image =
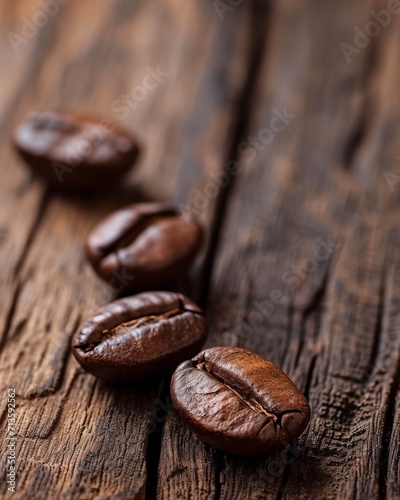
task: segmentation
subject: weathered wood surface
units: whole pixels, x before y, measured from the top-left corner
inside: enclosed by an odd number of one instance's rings
[[[400,122],[399,68],[400,16],[392,14],[390,22],[347,62],[339,46],[343,41],[354,45],[355,26],[364,31],[373,11],[387,9],[390,2],[293,0],[244,2],[225,11],[221,20],[211,0],[69,1],[15,54],[6,35],[12,31],[20,35],[24,17],[31,20],[40,7],[37,1],[0,1],[1,32],[0,59],[0,121],[2,128],[0,156],[0,343],[1,439],[5,436],[7,387],[17,388],[18,450],[17,498],[239,498],[400,498],[400,354],[398,285],[400,280],[398,213],[400,191],[398,133]],[[211,328],[208,345],[240,345],[259,352],[281,366],[310,398],[313,411],[310,425],[298,443],[283,452],[263,459],[245,460],[227,456],[200,442],[182,423],[168,403],[168,378],[132,387],[117,387],[97,381],[83,372],[69,354],[69,339],[78,322],[116,294],[94,276],[82,256],[82,241],[101,216],[119,206],[142,199],[169,199],[200,216],[209,232],[206,248],[184,289],[207,307]],[[138,133],[147,150],[123,191],[81,198],[48,191],[29,175],[12,152],[8,138],[14,125],[28,110],[70,106],[106,115]],[[126,115],[112,103],[142,82],[147,70],[159,66],[167,75]],[[212,175],[226,171],[234,159],[240,166],[216,197]],[[5,442],[0,440],[0,495],[7,496],[4,474]],[[289,116],[281,123],[273,118],[286,110]]]

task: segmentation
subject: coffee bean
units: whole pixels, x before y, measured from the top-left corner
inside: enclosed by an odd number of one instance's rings
[[[204,343],[207,332],[206,320],[200,308],[184,295],[170,292],[147,292],[115,301],[102,308],[92,317],[83,323],[72,339],[72,352],[84,369],[99,378],[114,382],[131,382],[163,373],[173,369],[185,359],[197,353]]]
[[[94,116],[77,114],[70,112],[34,112],[27,115],[14,131],[14,144],[16,149],[29,166],[40,176],[53,186],[69,189],[91,189],[104,188],[119,181],[133,165],[139,153],[139,148],[136,140],[127,133],[116,127],[111,121]]]
[[[188,215],[183,214],[169,204],[161,203],[142,203],[129,206],[111,214],[97,226],[89,236],[86,243],[86,254],[94,269],[101,277],[112,285],[118,283],[119,287],[133,292],[159,288],[169,283],[182,275],[194,259],[201,245],[202,237],[202,230],[198,223]]]
[[[254,353],[241,348],[215,347],[200,352],[194,359],[184,362],[176,369],[171,382],[171,397],[175,407],[183,418],[204,441],[225,452],[239,455],[258,456],[284,448],[304,431],[309,420],[310,408],[306,399],[287,376],[273,363]]]

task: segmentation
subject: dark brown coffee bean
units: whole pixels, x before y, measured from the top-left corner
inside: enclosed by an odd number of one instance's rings
[[[137,158],[139,150],[136,140],[113,124],[110,120],[88,115],[82,115],[70,112],[35,112],[28,114],[14,131],[14,145],[21,156],[34,171],[49,183],[60,188],[87,189],[104,188],[118,181],[131,167]]]
[[[203,440],[219,449],[231,454],[254,456],[266,454],[283,448],[303,432],[309,420],[310,408],[306,399],[287,376],[274,364],[262,357],[245,349],[232,347],[214,347],[203,351],[194,358],[181,364],[174,373],[171,383],[171,397],[175,407],[182,417]]]
[[[104,380],[116,382],[130,382],[160,374],[173,369],[185,359],[197,353],[204,343],[207,332],[206,320],[200,308],[184,295],[170,292],[148,292],[118,300],[102,308],[94,316],[83,323],[72,339],[72,351],[78,361],[86,371]]]
[[[142,203],[129,206],[111,214],[97,226],[89,236],[86,243],[86,254],[93,267],[102,278],[110,283],[134,292],[151,289],[158,289],[179,277],[184,273],[195,257],[201,245],[202,237],[202,230],[198,223],[189,216],[180,212],[169,204],[161,203]]]

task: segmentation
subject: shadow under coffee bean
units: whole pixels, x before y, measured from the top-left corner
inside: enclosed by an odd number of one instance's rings
[[[196,354],[204,344],[207,333],[207,324],[203,312],[197,305],[184,295],[170,292],[147,292],[115,301],[100,309],[97,313],[82,324],[72,339],[72,353],[85,370],[99,378],[114,382],[131,382],[161,374],[172,370],[184,360]]]
[[[292,382],[276,365],[255,353],[237,347],[214,347],[205,350],[192,359],[181,364],[176,370],[171,381],[171,396],[173,404],[181,416],[201,439],[219,449],[228,453],[247,456],[257,456],[282,449],[300,435],[307,426],[310,416],[310,408],[307,400]]]

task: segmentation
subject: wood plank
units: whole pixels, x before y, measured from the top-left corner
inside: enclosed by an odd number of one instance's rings
[[[242,172],[234,184],[221,237],[209,302],[209,313],[212,329],[208,345],[237,345],[257,351],[282,367],[309,397],[313,410],[310,426],[297,445],[267,459],[243,460],[214,452],[187,430],[184,434],[176,414],[172,413],[165,426],[160,466],[159,494],[161,498],[184,498],[194,480],[201,486],[198,498],[295,498],[398,498],[400,481],[398,465],[399,405],[399,348],[395,292],[398,273],[397,231],[398,193],[391,195],[383,173],[397,165],[396,127],[399,122],[400,105],[398,97],[398,17],[348,63],[339,48],[341,42],[353,43],[355,25],[364,29],[372,10],[387,7],[383,2],[295,2],[288,0],[273,4],[265,55],[253,107],[254,113],[250,135],[268,138],[275,109],[296,115],[268,142],[242,156]],[[206,468],[191,469],[196,451],[204,464],[212,463],[215,472],[212,486]],[[175,449],[174,461],[167,459]]]
[[[33,69],[29,86],[19,98],[7,122],[7,133],[26,111],[62,106],[95,111],[121,121],[122,125],[137,131],[146,146],[146,155],[122,191],[80,198],[52,192],[43,195],[42,187],[21,168],[7,145],[5,149],[8,162],[1,190],[7,192],[16,181],[15,174],[28,180],[24,200],[24,213],[35,214],[33,228],[21,233],[23,251],[9,280],[4,282],[2,293],[6,298],[15,286],[12,304],[4,300],[4,331],[1,358],[1,392],[11,386],[16,387],[18,424],[18,498],[32,496],[97,498],[114,497],[144,498],[146,485],[146,446],[160,391],[160,381],[133,387],[116,388],[85,375],[68,353],[70,337],[80,319],[113,298],[112,290],[94,276],[82,256],[82,242],[95,223],[110,210],[141,199],[173,199],[187,203],[191,186],[204,184],[209,170],[222,168],[235,119],[236,103],[246,77],[248,26],[238,14],[221,24],[211,4],[200,1],[181,3],[176,0],[140,2],[119,1],[99,4],[91,1],[67,4],[57,18],[57,30],[50,31],[45,57]],[[115,110],[115,101],[142,83],[148,67],[156,71],[158,64],[168,75],[123,119]],[[22,202],[9,193],[10,207],[3,221],[6,232],[17,222],[10,216]],[[2,264],[13,255],[14,237],[10,237],[10,244],[2,246]],[[205,221],[213,211],[211,204],[200,214]],[[207,108],[202,104],[207,88],[210,99]],[[6,406],[2,402],[1,413],[4,422]],[[225,49],[214,50],[223,39]],[[0,452],[5,456],[3,439]]]
[[[94,223],[112,208],[143,198],[171,198],[199,214],[213,233],[201,271],[206,282],[218,247],[209,305],[212,328],[209,344],[241,345],[262,353],[283,367],[309,396],[314,410],[310,427],[297,446],[263,460],[243,460],[223,455],[201,443],[171,411],[163,431],[158,487],[159,498],[399,498],[400,365],[396,292],[399,274],[397,215],[398,209],[397,183],[392,193],[383,174],[398,171],[396,128],[399,120],[398,18],[347,64],[339,48],[340,41],[352,42],[354,26],[365,27],[371,9],[386,8],[386,2],[275,2],[270,9],[265,51],[256,90],[247,80],[256,54],[254,31],[267,19],[261,15],[257,24],[249,19],[251,9],[245,2],[220,21],[211,3],[152,0],[145,3],[121,1],[100,5],[92,0],[68,5],[28,46],[21,58],[11,57],[1,48],[1,61],[11,61],[10,79],[0,74],[0,82],[10,83],[0,100],[6,135],[25,111],[38,107],[69,106],[93,109],[118,119],[112,103],[141,83],[147,67],[165,66],[168,76],[120,123],[139,131],[148,153],[119,195],[93,196],[83,199],[48,193],[19,166],[3,137],[0,226],[6,235],[0,247],[1,280],[1,390],[17,385],[20,466],[17,497],[144,497],[148,466],[147,497],[155,495],[158,439],[168,406],[167,382],[155,381],[139,387],[114,387],[86,376],[69,356],[68,339],[80,319],[111,298],[110,289],[95,278],[83,260],[81,242]],[[198,208],[193,195],[206,192],[212,173],[220,172],[247,136],[241,120],[247,115],[235,105],[244,88],[253,95],[241,98],[241,106],[252,103],[251,135],[257,135],[285,105],[296,117],[252,158],[242,156],[240,176],[230,179],[229,188]],[[25,13],[32,15],[36,8],[30,1],[10,4],[0,3],[0,12],[16,27]],[[315,259],[315,251],[332,238],[329,258]],[[270,306],[271,293],[278,303]]]

